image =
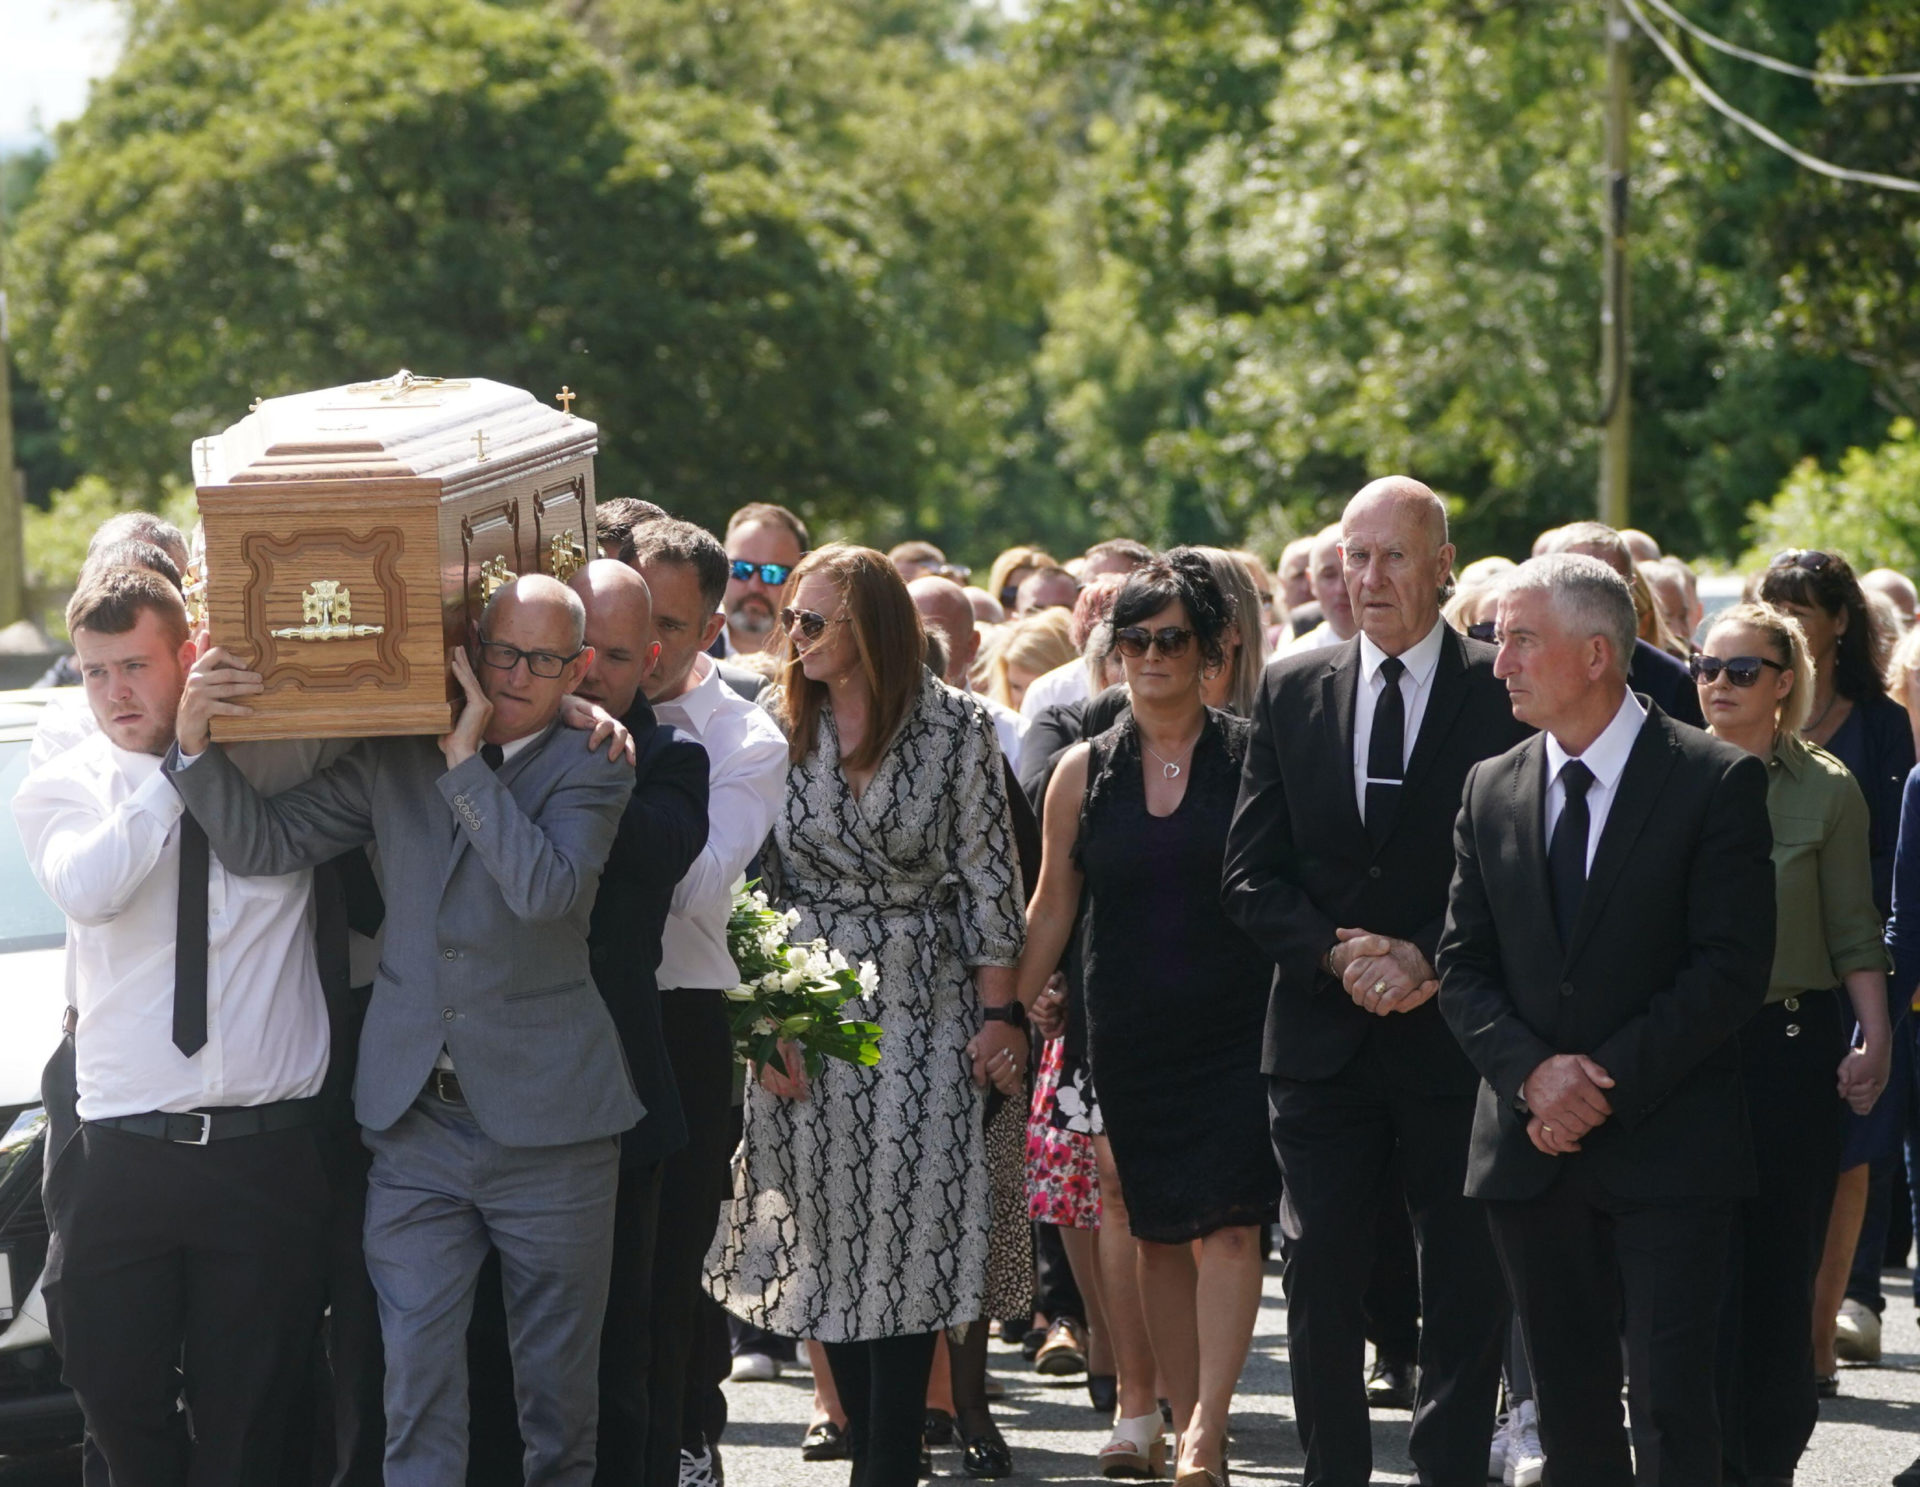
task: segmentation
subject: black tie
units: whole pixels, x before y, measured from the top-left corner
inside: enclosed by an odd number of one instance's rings
[[[1557,925],[1563,948],[1570,944],[1586,883],[1590,819],[1587,795],[1595,777],[1587,766],[1577,760],[1569,760],[1562,768],[1559,776],[1566,798],[1549,847],[1548,862]]]
[[[180,818],[180,854],[176,930],[175,973],[172,1038],[175,1045],[186,1057],[192,1057],[207,1043],[208,889],[210,854],[208,835],[190,812]]]
[[[497,771],[501,766],[504,760],[504,752],[502,746],[492,743],[484,743],[480,750],[481,756],[490,769]]]
[[[1365,821],[1371,843],[1377,850],[1385,841],[1394,821],[1404,770],[1405,702],[1399,682],[1407,667],[1396,656],[1383,659],[1378,672],[1384,683],[1376,703],[1368,746]]]

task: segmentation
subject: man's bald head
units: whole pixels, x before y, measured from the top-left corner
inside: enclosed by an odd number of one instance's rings
[[[1365,485],[1348,503],[1341,521],[1344,575],[1357,625],[1389,656],[1399,656],[1419,642],[1440,623],[1440,604],[1449,579],[1454,553],[1448,540],[1446,508],[1440,498],[1423,483],[1406,476],[1388,476]]]
[[[1633,554],[1620,532],[1598,521],[1580,521],[1552,530],[1536,542],[1536,550],[1544,544],[1544,552],[1536,555],[1572,554],[1592,557],[1604,563],[1630,582],[1634,575],[1635,565]]]
[[[1424,533],[1430,543],[1430,551],[1436,552],[1449,541],[1447,512],[1444,502],[1425,484],[1411,477],[1392,475],[1375,480],[1362,487],[1350,500],[1343,514],[1341,528],[1349,528],[1357,521],[1386,514],[1400,530],[1416,530]]]
[[[592,649],[593,659],[575,690],[578,695],[620,718],[627,715],[656,667],[660,650],[653,625],[651,591],[642,575],[622,560],[598,559],[583,566],[569,579],[567,587],[585,606],[585,639]]]
[[[1649,534],[1642,530],[1629,528],[1620,531],[1619,535],[1637,565],[1659,560],[1663,555],[1658,542]]]
[[[543,574],[521,575],[496,590],[482,613],[481,630],[494,639],[505,638],[497,633],[509,627],[519,629],[528,624],[556,627],[551,643],[565,642],[566,651],[578,649],[584,642],[586,612],[581,598],[560,581]]]
[[[940,626],[947,636],[948,661],[945,679],[950,684],[964,689],[979,645],[973,603],[961,586],[944,577],[925,575],[908,583],[908,591],[922,617]]]
[[[1340,548],[1341,528],[1337,523],[1324,529],[1314,538],[1310,552],[1309,575],[1312,581],[1314,598],[1320,605],[1324,622],[1339,640],[1349,640],[1358,628],[1346,584]]]

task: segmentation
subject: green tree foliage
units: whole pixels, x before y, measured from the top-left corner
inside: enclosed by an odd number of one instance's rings
[[[1913,421],[1903,418],[1894,422],[1887,442],[1877,450],[1850,448],[1832,471],[1808,459],[1795,469],[1771,503],[1753,510],[1753,544],[1741,566],[1758,568],[1783,548],[1827,548],[1845,553],[1858,572],[1885,565],[1909,573],[1920,572],[1920,436]]]

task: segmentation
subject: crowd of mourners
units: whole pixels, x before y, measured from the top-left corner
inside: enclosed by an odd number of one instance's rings
[[[975,1479],[1014,1473],[987,1366],[990,1334],[1018,1343],[1041,1375],[1086,1381],[1091,1474],[1219,1487],[1233,1478],[1232,1408],[1271,1258],[1282,1266],[1291,1388],[1307,1487],[1365,1487],[1377,1410],[1411,1411],[1408,1455],[1430,1487],[1789,1485],[1843,1360],[1879,1358],[1882,1264],[1913,1232],[1904,1152],[1915,1098],[1910,1003],[1920,979],[1920,640],[1913,583],[1822,549],[1780,552],[1732,605],[1704,614],[1694,573],[1644,534],[1584,521],[1541,534],[1529,559],[1457,563],[1442,499],[1398,475],[1365,485],[1333,525],[1280,555],[1109,539],[1068,560],[1014,546],[979,577],[930,543],[818,545],[793,511],[749,504],[717,536],[635,498],[600,502],[598,561],[504,584],[450,667],[460,701],[445,736],[221,744],[270,683],[198,628],[198,536],[131,512],[98,532],[66,615],[72,640],[12,808],[38,881],[69,919],[66,1035],[46,1072],[47,1318],[87,1424],[87,1487],[458,1487],[458,1483],[711,1487],[724,1481],[725,1383],[812,1373],[805,1460],[849,1460],[853,1487],[911,1487],[947,1449]],[[745,884],[875,979],[850,1012],[879,1024],[879,1063],[736,1060],[728,924]]]

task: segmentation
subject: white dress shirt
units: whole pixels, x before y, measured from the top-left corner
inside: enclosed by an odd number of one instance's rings
[[[1330,624],[1323,620],[1311,629],[1294,639],[1287,648],[1288,652],[1297,651],[1306,651],[1344,644],[1343,638],[1338,635]]]
[[[1548,782],[1545,803],[1545,841],[1550,847],[1554,829],[1565,806],[1566,792],[1561,777],[1562,767],[1576,756],[1595,776],[1586,794],[1590,820],[1585,867],[1589,873],[1622,773],[1648,713],[1629,689],[1611,722],[1580,756],[1570,755],[1550,732],[1545,741]]]
[[[656,980],[661,989],[731,989],[740,977],[728,950],[727,930],[734,894],[747,866],[768,835],[785,796],[789,744],[777,724],[759,705],[740,697],[722,681],[712,659],[703,654],[695,658],[695,685],[679,697],[654,703],[655,717],[702,743],[710,760],[709,835],[707,845],[676,887],[662,936],[662,957]]]
[[[1431,691],[1442,641],[1444,621],[1437,618],[1427,635],[1399,656],[1406,669],[1398,680],[1404,703],[1402,770],[1411,758]],[[1372,723],[1385,682],[1379,669],[1388,656],[1362,632],[1360,643],[1362,670],[1356,698],[1353,733],[1353,759],[1356,796],[1361,815],[1365,819]]]
[[[1000,748],[1006,761],[1017,773],[1025,734],[1029,725],[1028,719],[1018,712],[986,695],[968,691],[970,695],[986,709],[994,723]]]
[[[69,920],[80,1117],[94,1120],[136,1113],[261,1104],[318,1093],[328,1065],[329,1025],[316,964],[310,872],[247,879],[230,875],[213,856],[208,877],[208,1041],[191,1059],[171,1042],[182,804],[154,755],[127,753],[96,732],[30,773],[13,800],[13,811],[36,879]]]
[[[1083,658],[1078,658],[1041,675],[1031,683],[1023,697],[1019,712],[1029,723],[1046,708],[1085,700],[1092,696],[1092,682],[1088,662]]]

